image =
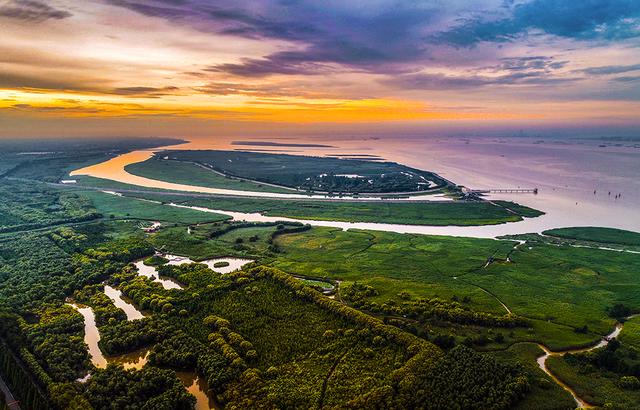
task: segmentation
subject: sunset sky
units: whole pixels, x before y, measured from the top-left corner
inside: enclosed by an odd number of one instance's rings
[[[401,126],[438,124],[587,125],[635,128],[640,124],[640,1],[636,0],[443,0],[421,1],[366,0],[316,1],[292,0],[217,1],[187,0],[0,0],[0,136],[14,136],[195,134],[236,133],[303,127],[319,129],[332,123],[352,127],[379,122]]]

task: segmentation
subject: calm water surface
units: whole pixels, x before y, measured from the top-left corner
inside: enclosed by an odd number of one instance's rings
[[[512,200],[545,211],[545,216],[520,222],[489,227],[434,227],[428,230],[387,224],[356,224],[358,228],[374,225],[373,229],[420,233],[488,237],[499,235],[541,231],[550,228],[568,226],[604,226],[640,231],[640,144],[627,142],[613,144],[605,141],[574,139],[570,140],[523,138],[449,138],[389,137],[385,138],[348,138],[337,140],[322,139],[322,143],[333,146],[329,148],[284,148],[289,154],[330,155],[360,154],[375,155],[421,169],[433,171],[454,182],[475,189],[502,188],[539,188],[539,194],[494,194],[489,198]],[[135,151],[99,165],[75,172],[77,174],[88,174],[149,187],[158,187],[158,181],[150,183],[144,178],[132,176],[123,170],[125,165],[149,158],[152,151]],[[234,146],[230,138],[196,140],[172,148],[189,149],[252,149],[247,146]],[[293,142],[319,142],[315,140],[297,139]]]
[[[104,293],[112,300],[115,306],[123,310],[127,317],[127,321],[135,320],[144,318],[143,313],[138,310],[127,298],[125,298],[121,291],[108,285],[106,285],[104,289]]]
[[[187,257],[168,254],[162,254],[161,256],[169,260],[166,265],[179,265],[193,263],[201,263],[207,265],[208,268],[218,273],[225,274],[241,269],[245,265],[254,261],[249,259],[225,257],[226,258],[217,258],[196,262]],[[160,284],[166,289],[184,289],[179,283],[171,278],[160,277],[155,266],[146,266],[142,259],[134,263],[140,275],[145,276]],[[227,262],[229,266],[219,267],[213,266],[219,262]]]

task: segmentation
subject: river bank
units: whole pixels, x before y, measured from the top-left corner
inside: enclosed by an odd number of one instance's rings
[[[618,337],[624,326],[624,322],[618,322],[615,326],[613,331],[605,336],[597,343],[590,347],[571,349],[553,352],[547,347],[542,344],[537,345],[546,353],[537,359],[538,366],[560,386],[571,394],[579,408],[592,408],[594,406],[583,399],[569,386],[550,371],[546,365],[546,360],[553,356],[560,357],[569,354],[584,353],[607,346],[610,341]],[[633,315],[625,318],[625,321],[634,317],[638,315]]]
[[[546,216],[520,223],[521,229],[511,229],[504,234],[535,232],[555,227],[574,226],[599,226],[640,231],[640,216],[635,205],[640,201],[640,149],[622,144],[613,145],[603,141],[580,139],[563,140],[527,138],[404,137],[400,139],[388,138],[323,138],[328,144],[323,147],[298,147],[290,153],[297,155],[334,156],[338,152],[362,152],[417,168],[430,170],[447,179],[471,188],[486,189],[505,187],[539,187],[539,194],[490,194],[487,199],[514,200],[527,206],[544,211]],[[116,157],[109,167],[101,167],[106,179],[122,178],[126,164],[147,160],[154,152],[164,149],[237,149],[232,138],[218,138],[214,140],[197,139],[185,144],[157,148],[146,151],[137,151],[136,157]],[[253,150],[251,144],[244,144],[242,150]],[[257,150],[261,141],[255,140]],[[309,138],[300,141],[313,140]]]

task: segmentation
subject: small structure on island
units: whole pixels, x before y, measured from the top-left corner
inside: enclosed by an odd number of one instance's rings
[[[159,222],[153,222],[151,226],[145,226],[141,224],[138,226],[146,233],[153,233],[157,232],[160,228],[162,224]]]

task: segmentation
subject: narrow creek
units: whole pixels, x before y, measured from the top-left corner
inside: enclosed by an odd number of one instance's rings
[[[107,284],[104,289],[104,293],[112,300],[115,306],[121,309],[125,312],[128,321],[130,321],[144,318],[146,316],[136,308],[123,294],[120,290],[112,287]]]
[[[181,380],[187,391],[196,397],[196,403],[194,409],[197,410],[221,409],[221,406],[207,393],[209,390],[208,386],[205,380],[197,375],[195,372],[177,371],[176,373],[177,377]]]
[[[91,307],[86,306],[74,303],[69,303],[69,305],[79,312],[84,317],[84,340],[88,347],[90,357],[92,364],[98,368],[105,368],[107,364],[107,360],[99,348],[98,343],[100,340],[100,335],[97,328],[94,312]]]
[[[99,347],[100,335],[94,312],[91,307],[76,303],[66,303],[82,315],[84,319],[84,340],[88,347],[91,362],[95,367],[103,369],[110,363],[119,363],[126,369],[140,369],[145,366],[148,361],[149,349],[145,348],[121,355],[111,356],[104,355]],[[208,387],[206,381],[193,372],[181,371],[175,373],[187,390],[196,397],[195,410],[201,410],[216,409],[220,408],[213,398],[208,393]],[[128,321],[138,320],[146,317],[120,290],[106,284],[103,291],[113,302],[115,306],[121,309],[125,312]],[[248,259],[234,258],[218,258],[199,262],[205,264],[211,269],[222,274],[228,273],[240,269],[245,265],[254,261]],[[181,285],[169,278],[160,277],[155,267],[145,265],[142,260],[135,262],[138,273],[162,284],[165,289],[182,289]],[[169,260],[168,265],[178,265],[195,262],[188,258],[174,255],[161,255]],[[82,383],[86,382],[91,376],[90,372],[84,377],[77,380]],[[220,262],[225,262],[229,264],[222,267],[213,267]]]
[[[560,386],[571,394],[576,403],[578,408],[592,408],[594,406],[584,400],[569,386],[557,377],[547,368],[546,363],[547,359],[552,356],[560,357],[571,352],[573,354],[591,351],[605,346],[619,335],[623,329],[624,323],[617,323],[613,331],[604,337],[596,344],[590,347],[584,348],[580,348],[556,352],[551,351],[549,348],[542,344],[537,344],[545,353],[545,354],[537,358],[537,365]],[[627,320],[637,315],[633,315],[624,319]]]
[[[110,363],[119,363],[126,369],[133,369],[140,370],[148,361],[149,348],[146,348],[125,354],[114,356],[105,356],[99,348],[100,334],[95,321],[95,315],[91,307],[86,306],[75,303],[67,303],[72,307],[78,311],[84,318],[85,330],[84,342],[88,345],[91,362],[95,367],[103,369]],[[176,372],[177,377],[179,378],[187,390],[196,397],[196,410],[206,410],[216,408],[216,404],[213,399],[209,397],[207,383],[194,372]],[[76,381],[83,383],[89,380],[91,373],[89,373],[84,377]],[[139,316],[143,314],[138,311]]]
[[[143,260],[139,260],[134,263],[135,266],[138,271],[139,275],[147,277],[153,281],[162,284],[163,288],[168,290],[173,289],[183,289],[183,287],[176,281],[170,278],[162,277],[161,278],[157,271],[155,266],[149,266],[144,264]]]
[[[67,303],[80,313],[84,319],[84,340],[88,347],[91,361],[94,366],[98,368],[105,368],[108,363],[120,363],[127,369],[133,368],[140,369],[147,361],[148,349],[143,349],[121,355],[109,356],[103,354],[98,344],[101,338],[96,322],[94,313],[92,308],[88,306],[76,303]],[[109,288],[120,293],[113,292],[111,298],[115,297],[120,301],[117,303],[113,300],[117,307],[121,303],[127,305],[125,312],[129,321],[143,318],[144,316],[135,306],[114,295],[121,295],[120,291],[110,287]],[[90,374],[81,379],[82,382],[86,381],[90,375]],[[107,290],[105,286],[105,294]]]

